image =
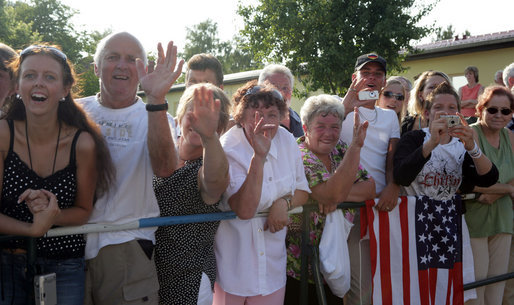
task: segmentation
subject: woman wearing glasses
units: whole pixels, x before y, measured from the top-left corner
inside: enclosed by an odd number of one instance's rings
[[[510,121],[514,107],[514,97],[507,88],[499,86],[492,86],[486,88],[477,105],[478,122],[472,126],[478,137],[477,141],[481,150],[497,167],[499,171],[499,178],[497,183],[487,188],[475,187],[474,191],[478,193],[477,200],[467,202],[466,222],[468,223],[474,260],[476,280],[479,280],[507,273],[511,240],[513,229],[513,220],[512,199],[514,195],[514,134],[504,127]],[[478,301],[471,304],[501,304],[505,282],[498,283],[477,288]]]
[[[52,225],[63,226],[80,225],[86,223],[92,210],[94,197],[107,189],[113,173],[109,154],[102,136],[97,128],[73,100],[72,87],[75,81],[74,69],[63,52],[52,46],[43,45],[29,47],[22,51],[18,59],[12,63],[15,81],[16,96],[0,124],[0,152],[2,156],[0,211],[3,219],[8,220],[9,225],[2,221],[1,231],[6,234],[41,236]],[[82,304],[84,295],[84,253],[85,241],[83,235],[68,235],[56,237],[36,239],[37,255],[35,272],[39,274],[56,273],[57,283],[57,304]],[[12,239],[0,243],[2,263],[2,294],[0,304],[27,304],[27,297],[32,289],[32,278],[26,273],[27,263],[25,239]],[[46,220],[35,230],[19,230],[33,227],[35,222],[41,222],[41,217]]]
[[[397,114],[398,120],[400,123],[405,113],[406,108],[404,103],[406,91],[402,83],[398,80],[393,79],[389,79],[386,83],[385,87],[383,88],[377,101],[377,106],[384,109],[388,109],[393,110]]]
[[[281,119],[287,112],[286,104],[278,91],[268,87],[255,86],[246,91],[242,99],[234,105],[233,117],[237,124],[224,134],[221,141],[229,163],[230,182],[220,204],[220,210],[234,210],[239,219],[221,221],[215,240],[215,248],[218,270],[213,304],[283,304],[286,281],[286,251],[285,242],[288,220],[288,209],[302,205],[307,201],[309,190],[299,150],[294,138],[286,129],[279,127]],[[257,212],[269,211],[268,217],[254,217]]]

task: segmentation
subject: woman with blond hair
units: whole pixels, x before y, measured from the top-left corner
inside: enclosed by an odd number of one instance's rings
[[[424,105],[428,95],[441,83],[446,83],[451,85],[451,80],[445,73],[440,71],[429,70],[422,73],[415,82],[414,87],[411,92],[407,108],[408,114],[402,119],[401,126],[401,133],[402,135],[408,131],[415,130],[420,130],[429,126],[429,120],[424,111]]]

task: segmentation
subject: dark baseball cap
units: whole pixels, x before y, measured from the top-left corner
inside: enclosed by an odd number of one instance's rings
[[[380,64],[385,72],[386,72],[386,60],[382,57],[378,55],[375,53],[368,53],[370,54],[365,54],[358,57],[355,66],[355,71],[357,71],[361,69],[364,65],[370,62],[376,62]]]

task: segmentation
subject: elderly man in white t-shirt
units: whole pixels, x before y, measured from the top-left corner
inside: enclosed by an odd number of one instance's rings
[[[119,32],[105,37],[99,44],[94,58],[96,75],[100,78],[100,94],[84,98],[78,101],[99,126],[107,142],[111,156],[116,168],[116,180],[109,192],[97,199],[90,219],[91,223],[104,223],[121,224],[144,218],[159,216],[159,210],[152,186],[153,171],[150,156],[153,152],[148,150],[147,142],[155,135],[148,134],[149,116],[155,111],[167,111],[167,103],[157,104],[144,104],[141,98],[136,95],[140,80],[136,66],[136,58],[141,59],[146,67],[146,53],[138,39],[126,32]],[[120,304],[158,304],[158,291],[159,287],[154,260],[155,228],[140,229],[88,234],[85,253],[87,267],[85,304],[105,305]],[[171,161],[164,159],[154,163],[160,164]],[[168,115],[169,122],[174,128],[172,118]],[[144,86],[150,86],[147,81]]]

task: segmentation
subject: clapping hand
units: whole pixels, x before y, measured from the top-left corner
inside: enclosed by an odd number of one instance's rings
[[[43,189],[37,190],[28,189],[20,195],[18,203],[25,202],[33,215],[33,222],[31,226],[31,236],[35,237],[39,237],[46,233],[52,226],[55,222],[60,213],[60,210],[58,206],[56,196],[52,193]]]
[[[165,54],[161,43],[158,43],[158,57],[155,69],[153,72],[148,74],[141,59],[136,59],[137,70],[140,83],[147,97],[149,104],[156,100],[156,103],[162,103],[166,94],[176,80],[181,74],[184,61],[180,60],[177,67],[177,48],[171,40],[168,44],[167,49]]]
[[[194,92],[193,109],[186,113],[185,119],[189,121],[189,125],[193,128],[193,130],[199,134],[202,139],[210,138],[216,135],[218,127],[220,111],[220,99],[213,100],[213,95],[212,91],[203,86],[195,89]]]

